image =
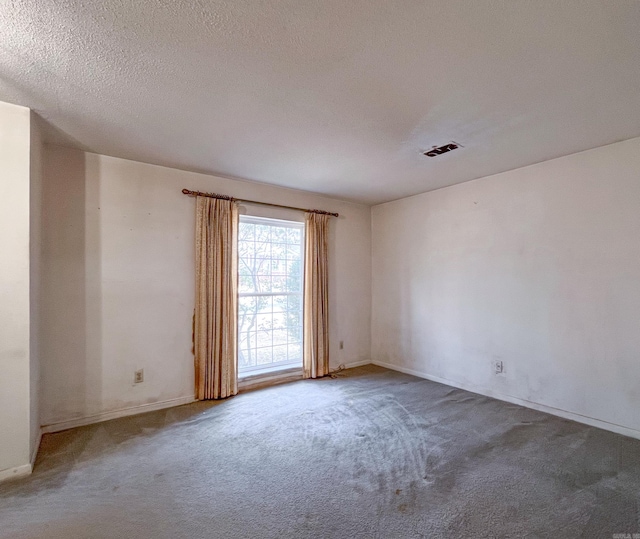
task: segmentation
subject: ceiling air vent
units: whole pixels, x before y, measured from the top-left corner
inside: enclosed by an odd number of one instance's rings
[[[455,142],[451,141],[450,143],[440,146],[441,147],[434,146],[429,150],[423,152],[423,155],[430,157],[436,157],[449,152],[459,148],[463,146]]]

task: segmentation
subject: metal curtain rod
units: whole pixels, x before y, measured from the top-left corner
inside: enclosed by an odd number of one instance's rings
[[[240,202],[263,205],[268,206],[281,208],[302,211],[309,213],[313,213],[327,215],[335,217],[339,217],[339,214],[315,209],[308,209],[284,205],[263,202],[251,200],[234,198],[226,195],[196,191],[192,191],[187,189],[182,189],[182,193],[189,196],[202,196]]]

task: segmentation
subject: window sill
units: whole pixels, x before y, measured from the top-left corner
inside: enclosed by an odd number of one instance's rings
[[[239,380],[238,385],[239,391],[247,391],[260,388],[303,379],[303,372],[301,367],[294,367],[265,373],[261,373],[244,377]]]

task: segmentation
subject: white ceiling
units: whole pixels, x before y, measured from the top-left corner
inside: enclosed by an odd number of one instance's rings
[[[280,0],[3,0],[0,4],[0,100],[30,106],[49,122],[48,140],[124,158],[298,188],[365,203],[380,203],[640,135],[640,0]],[[423,157],[419,151],[454,140],[465,148],[434,159]]]

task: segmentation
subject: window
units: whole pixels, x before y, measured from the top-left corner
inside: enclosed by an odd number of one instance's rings
[[[302,367],[303,303],[303,251],[304,223],[246,216],[241,216],[239,225],[238,254],[239,291],[238,304],[238,377],[243,377],[296,367]]]

